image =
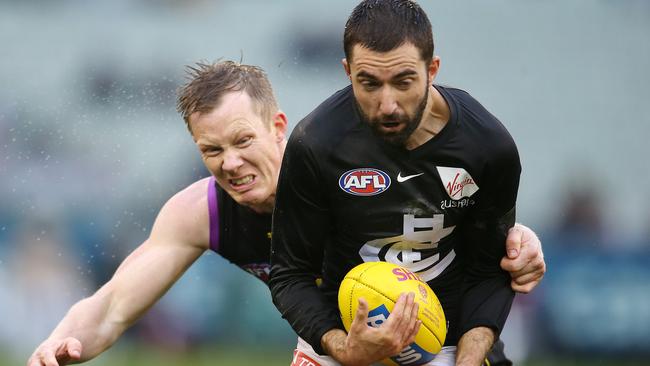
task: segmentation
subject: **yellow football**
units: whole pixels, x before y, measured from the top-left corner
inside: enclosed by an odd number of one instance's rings
[[[343,323],[348,332],[358,308],[358,298],[364,298],[369,305],[368,326],[378,327],[387,319],[401,293],[414,292],[416,301],[419,305],[418,316],[422,323],[414,342],[403,350],[400,354],[384,361],[384,363],[402,365],[421,365],[432,360],[441,349],[446,337],[446,321],[442,307],[437,297],[428,285],[415,274],[408,269],[386,262],[366,262],[355,267],[347,273],[340,286],[338,296],[338,303]]]

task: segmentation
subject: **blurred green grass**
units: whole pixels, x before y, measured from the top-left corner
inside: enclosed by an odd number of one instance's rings
[[[240,348],[240,346],[232,347],[221,345],[217,347],[204,347],[199,349],[178,351],[155,348],[132,348],[113,353],[108,357],[99,357],[95,362],[88,365],[99,366],[119,365],[130,366],[209,366],[222,365],[226,366],[247,365],[289,366],[293,350],[282,350],[251,346]]]
[[[285,350],[261,346],[219,345],[210,348],[206,346],[189,350],[167,349],[139,344],[123,344],[109,350],[95,359],[84,364],[90,366],[217,366],[250,366],[254,365],[277,366],[289,366],[291,361],[292,349]],[[606,360],[595,358],[561,358],[538,359],[519,364],[517,366],[633,366],[649,365],[648,361],[640,360]],[[6,366],[25,365],[27,356],[22,360],[10,357],[8,352],[0,350],[0,366]]]
[[[214,347],[204,347],[188,350],[164,349],[159,346],[155,347],[129,344],[118,346],[108,350],[98,357],[83,364],[93,366],[217,366],[254,365],[277,366],[289,366],[293,349],[282,350],[275,348],[271,349],[263,346],[258,347],[254,346],[247,347],[222,345]],[[25,365],[28,355],[23,359],[18,359],[14,356],[8,356],[12,353],[0,351],[0,366],[8,366]]]

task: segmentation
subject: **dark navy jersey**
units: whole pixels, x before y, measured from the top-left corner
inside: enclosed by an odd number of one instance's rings
[[[239,204],[235,201],[220,187],[216,183],[212,176],[208,184],[208,198],[210,229],[210,248],[226,259],[265,282],[268,281],[270,267],[269,262],[271,235],[271,214],[260,214],[245,206]]]
[[[464,90],[435,86],[450,107],[450,120],[437,135],[413,150],[391,145],[375,135],[367,124],[360,120],[350,85],[334,94],[297,125],[289,140],[282,163],[274,213],[270,286],[275,304],[297,333],[322,354],[321,336],[332,328],[343,328],[337,306],[337,291],[342,278],[354,265],[370,261],[387,261],[409,268],[429,284],[441,300],[449,326],[446,345],[455,345],[462,334],[476,326],[487,326],[500,333],[515,293],[510,289],[510,277],[498,265],[505,252],[506,230],[514,224],[514,211],[521,167],[514,141],[501,123]],[[322,272],[322,287],[314,287],[314,279]]]

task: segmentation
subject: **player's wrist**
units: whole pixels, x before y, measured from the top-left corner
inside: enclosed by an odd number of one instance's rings
[[[470,366],[481,365],[497,338],[494,330],[488,327],[480,326],[468,330],[459,340],[457,353],[456,366]]]
[[[348,333],[341,329],[332,329],[324,334],[321,340],[321,343],[325,352],[343,366],[350,365],[368,364],[371,362],[361,362],[363,352],[359,352],[359,348],[355,350],[355,346],[349,343],[350,339]]]
[[[329,330],[322,335],[321,340],[321,347],[327,354],[338,360],[345,356],[347,334],[344,330],[336,328]]]

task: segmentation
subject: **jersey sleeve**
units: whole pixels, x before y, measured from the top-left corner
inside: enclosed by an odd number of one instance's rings
[[[294,131],[285,151],[279,178],[273,221],[271,253],[271,271],[269,284],[274,304],[299,336],[308,342],[318,353],[323,354],[320,340],[324,333],[334,328],[343,329],[337,306],[327,301],[316,285],[316,278],[320,276],[325,245],[329,239],[330,222],[328,206],[322,190],[323,183],[317,161],[312,151],[305,146],[298,130]]]
[[[495,158],[491,160],[484,174],[483,184],[485,188],[477,207],[464,227],[465,239],[462,251],[465,262],[465,276],[459,323],[459,337],[472,328],[483,326],[493,329],[499,335],[507,318],[515,294],[510,285],[510,275],[500,268],[500,262],[505,253],[505,242],[508,230],[515,222],[515,207],[521,167],[516,147],[510,138],[495,152]]]

